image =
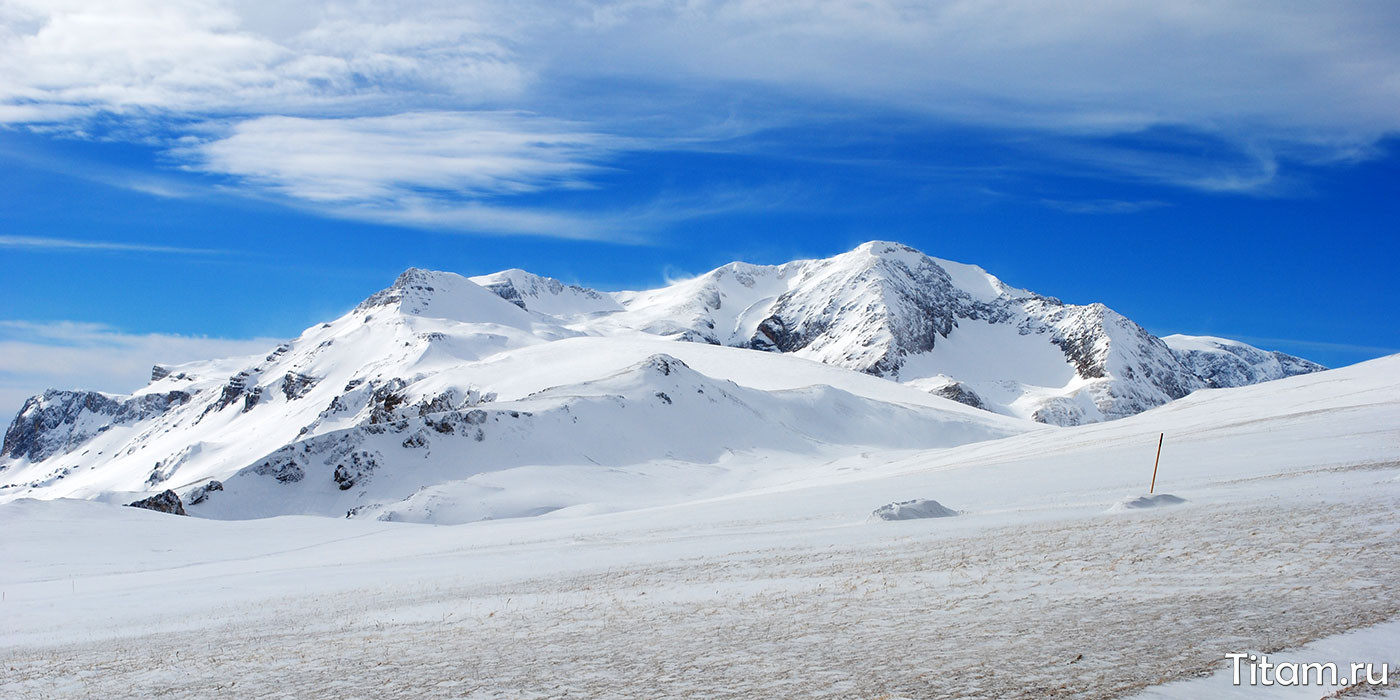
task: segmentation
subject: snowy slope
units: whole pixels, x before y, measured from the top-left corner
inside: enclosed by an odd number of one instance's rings
[[[22,500],[0,505],[0,586],[7,625],[0,627],[0,693],[8,697],[136,697],[159,691],[175,695],[318,696],[373,692],[389,697],[696,697],[1111,698],[1227,668],[1226,653],[1260,651],[1308,662],[1337,635],[1360,628],[1371,644],[1337,652],[1337,661],[1395,662],[1394,623],[1400,604],[1400,559],[1390,555],[1400,523],[1400,360],[1400,356],[1239,389],[1209,390],[1123,420],[1064,429],[1044,429],[945,450],[874,450],[827,461],[792,456],[785,478],[728,495],[601,515],[572,512],[438,528],[374,521],[287,517],[235,523],[183,518],[94,503]],[[1160,433],[1167,434],[1156,490],[1186,499],[1178,506],[1138,512],[1115,512],[1112,505],[1144,492]],[[869,523],[875,507],[929,497],[959,512],[955,518]],[[627,373],[550,392],[550,399],[622,395],[654,384]],[[1214,685],[1165,686],[1155,697],[1269,697],[1264,689]],[[644,478],[611,482],[612,488],[646,491]],[[1337,687],[1281,690],[1315,699]]]
[[[669,355],[655,355],[602,379],[544,389],[520,400],[485,403],[470,409],[426,410],[408,402],[377,419],[332,431],[313,431],[222,481],[222,490],[190,508],[191,514],[229,519],[287,514],[338,514],[440,523],[535,515],[581,505],[593,511],[742,490],[753,476],[756,454],[778,453],[797,460],[827,458],[870,446],[921,448],[955,445],[1012,432],[955,412],[874,401],[826,385],[769,392],[708,378]],[[642,494],[634,486],[621,502],[611,491],[620,477],[653,482]]]

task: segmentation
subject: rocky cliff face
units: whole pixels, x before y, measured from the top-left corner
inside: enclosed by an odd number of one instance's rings
[[[905,357],[934,350],[940,338],[947,338],[961,318],[991,318],[998,311],[956,287],[948,273],[932,259],[899,244],[871,244],[851,255],[805,264],[794,276],[792,285],[767,308],[768,314],[745,343],[750,347],[787,352],[802,351],[825,362],[882,376],[897,376]]]
[[[0,458],[14,458],[36,462],[70,450],[114,426],[133,424],[162,414],[189,401],[191,395],[182,391],[171,391],[134,397],[119,397],[96,392],[51,390],[28,399],[11,423],[5,435]]]

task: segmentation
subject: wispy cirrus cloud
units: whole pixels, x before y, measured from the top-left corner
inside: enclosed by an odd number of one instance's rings
[[[0,235],[0,248],[64,252],[118,252],[193,255],[230,255],[231,251],[216,249],[156,245],[110,241],[84,240],[49,237]]]
[[[1075,214],[1122,214],[1133,213],[1170,206],[1167,202],[1156,200],[1119,200],[1105,199],[1083,200],[1069,200],[1047,199],[1043,198],[1037,201],[1043,206]]]
[[[1029,149],[1067,171],[1081,175],[1171,186],[1206,192],[1268,194],[1285,188],[1287,184],[1280,176],[1280,156],[1275,147],[1264,143],[1237,143],[1217,137],[1205,138],[1197,134],[1184,134],[1175,129],[1170,136],[1138,135],[1128,144],[1081,139],[1040,139]]]
[[[848,0],[779,3],[740,0],[681,4],[589,2],[595,22],[560,45],[560,53],[578,51],[584,42],[595,43],[594,60],[561,68],[574,74],[603,70],[664,80],[666,75],[764,85],[789,92],[843,97],[892,106],[955,123],[1073,135],[1125,134],[1165,126],[1264,141],[1314,141],[1323,134],[1340,149],[1395,131],[1400,120],[1400,51],[1391,38],[1400,26],[1400,8],[1377,2],[1322,7],[1299,4],[1262,6],[1245,2],[1155,4],[1145,3],[1095,3],[1066,12],[1060,3],[987,0],[935,3],[912,0]]]

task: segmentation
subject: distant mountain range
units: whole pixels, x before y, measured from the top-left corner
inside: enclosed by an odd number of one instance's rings
[[[300,513],[447,523],[629,505],[618,475],[655,481],[646,498],[728,492],[745,485],[726,481],[728,459],[794,461],[851,454],[865,448],[920,449],[949,447],[1035,429],[1035,422],[1065,426],[1130,416],[1200,389],[1245,385],[1324,369],[1306,360],[1214,337],[1156,336],[1099,303],[1082,307],[1009,286],[978,267],[936,259],[897,243],[871,242],[833,258],[764,266],[736,263],[657,290],[603,293],[515,269],[475,278],[412,268],[341,318],[312,328],[261,356],[154,367],[150,384],[130,396],[52,390],[28,400],[6,432],[0,459],[0,499],[71,497],[126,501],[174,489],[193,515],[234,518]]]

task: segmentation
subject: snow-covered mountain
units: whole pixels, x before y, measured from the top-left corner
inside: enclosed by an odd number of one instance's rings
[[[79,497],[120,501],[171,488],[183,497],[192,515],[250,517],[298,513],[444,522],[536,514],[569,507],[614,508],[630,505],[627,494],[610,492],[618,471],[654,473],[661,487],[645,494],[653,501],[669,488],[677,498],[722,491],[756,475],[725,466],[783,455],[790,461],[820,460],[866,449],[943,447],[1024,432],[1029,426],[884,380],[796,357],[674,341],[643,334],[599,338],[522,307],[456,274],[412,269],[337,320],[314,327],[264,356],[155,367],[150,384],[131,396],[54,390],[28,400],[6,434],[0,465],[0,497]],[[547,284],[524,292],[600,301],[586,292]],[[553,490],[501,488],[518,479],[559,485]]]
[[[150,384],[129,396],[54,390],[30,399],[8,428],[0,456],[0,499],[74,497],[126,502],[171,488],[195,516],[238,518],[297,513],[451,523],[559,511],[589,512],[715,495],[800,476],[801,467],[867,451],[951,447],[1037,429],[1034,421],[1067,425],[1128,416],[1202,388],[1234,386],[1321,369],[1308,361],[1224,340],[1174,336],[1165,342],[1102,305],[1075,306],[1006,285],[977,267],[939,260],[899,244],[874,242],[829,259],[765,266],[734,263],[693,279],[650,291],[604,293],[515,270],[474,278],[414,268],[337,320],[316,326],[261,356],[154,367]]]
[[[525,309],[545,314],[580,332],[599,336],[635,331],[674,339],[792,354],[901,382],[980,408],[1045,423],[1071,425],[1125,417],[1181,397],[1196,389],[1239,386],[1323,369],[1316,363],[1230,341],[1173,335],[1174,346],[1101,304],[1073,305],[1006,284],[979,267],[933,258],[901,244],[875,241],[836,257],[771,266],[731,263],[703,275],[656,290],[605,294],[514,271],[474,279]]]
[[[1211,388],[1225,388],[1259,383],[1324,370],[1323,366],[1307,360],[1275,351],[1265,351],[1238,341],[1206,336],[1169,335],[1162,339],[1179,359]]]

